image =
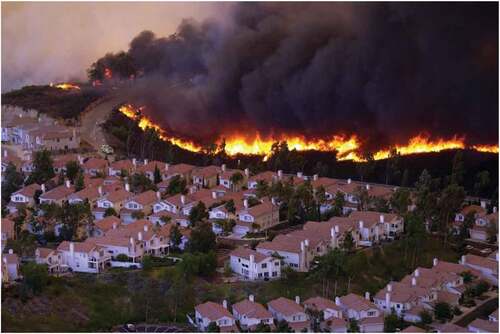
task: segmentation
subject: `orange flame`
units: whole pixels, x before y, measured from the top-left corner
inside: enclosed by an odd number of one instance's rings
[[[64,90],[80,90],[80,87],[77,85],[69,83],[63,83],[55,85],[56,88]],[[55,86],[51,83],[50,86],[53,87]]]
[[[233,135],[225,138],[225,150],[228,155],[233,156],[239,154],[245,154],[264,155],[264,162],[268,159],[271,153],[272,144],[278,141],[285,141],[291,150],[295,149],[298,151],[315,150],[320,151],[337,151],[337,156],[338,160],[353,160],[359,162],[366,160],[357,152],[361,146],[359,139],[355,136],[334,135],[327,139],[308,139],[302,136],[290,136],[284,135],[270,139],[262,139],[259,134],[252,138],[242,135]],[[443,139],[431,140],[428,135],[420,134],[410,139],[407,145],[397,145],[394,147],[399,154],[406,155],[430,152],[438,152],[451,149],[465,149],[465,137],[459,137],[455,136],[448,140]],[[150,128],[157,131],[161,139],[167,141],[184,149],[194,152],[201,152],[203,147],[191,141],[178,138],[167,134],[160,126],[156,124],[149,118],[141,113],[141,108],[137,109],[128,104],[120,107],[119,111],[129,118],[138,122],[138,126],[144,130]],[[498,146],[492,145],[478,145],[471,148],[483,152],[489,152],[498,153]],[[391,150],[384,149],[374,153],[373,158],[379,160],[389,158]]]
[[[104,75],[105,79],[111,79],[112,77],[112,70],[108,68],[105,68],[104,71]]]

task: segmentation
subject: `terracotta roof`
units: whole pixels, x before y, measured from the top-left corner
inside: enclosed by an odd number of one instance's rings
[[[125,160],[119,160],[111,163],[109,167],[110,167],[115,170],[125,170],[129,171],[134,169],[135,166],[134,165],[132,161],[128,159],[123,159]]]
[[[312,179],[311,181],[311,185],[315,188],[322,186],[326,189],[327,187],[338,184],[341,180],[325,177],[320,177],[316,180]]]
[[[367,317],[362,319],[359,324],[363,326],[364,325],[383,324],[384,324],[384,318],[383,316],[380,316],[376,317]]]
[[[478,205],[469,205],[462,208],[461,212],[464,216],[471,212],[475,212],[477,214],[481,216],[485,215],[487,213],[486,209]]]
[[[440,331],[438,332],[447,333],[468,333],[469,331],[468,329],[457,325],[450,322],[448,322],[443,325],[438,325],[434,326]]]
[[[417,327],[413,325],[410,326],[402,330],[401,332],[410,333],[421,333],[426,332],[425,330],[419,327]]]
[[[479,329],[480,329],[485,332],[496,333],[500,332],[499,331],[499,323],[477,318],[469,324],[469,328],[473,327]]]
[[[202,317],[207,318],[211,321],[215,321],[223,317],[228,317],[232,319],[234,319],[234,318],[228,310],[221,305],[210,301],[207,302],[196,306],[195,305],[195,310],[199,312],[202,316]]]
[[[197,167],[189,164],[181,163],[180,164],[170,165],[166,173],[169,174],[185,174],[193,171],[193,170]]]
[[[46,199],[57,200],[66,198],[70,194],[74,193],[74,186],[66,187],[65,183],[55,188],[40,195],[40,198]]]
[[[357,222],[362,221],[364,222],[364,226],[367,227],[375,225],[380,222],[380,216],[384,216],[384,222],[390,222],[398,218],[397,214],[379,212],[371,211],[352,211],[349,216],[349,218],[355,219]]]
[[[80,199],[84,200],[85,199],[94,200],[100,197],[99,188],[97,187],[87,187],[75,193],[69,195],[67,199]]]
[[[497,273],[498,271],[498,263],[497,261],[490,258],[487,258],[471,254],[467,254],[466,256],[465,254],[465,264],[469,264],[489,269],[493,271],[493,273]]]
[[[357,311],[360,311],[372,309],[377,309],[377,307],[370,301],[361,296],[351,293],[345,296],[341,297],[340,298],[341,304],[350,309],[353,309]]]
[[[167,165],[163,162],[154,160],[152,161],[148,161],[148,163],[147,164],[143,164],[138,166],[137,169],[138,172],[154,172],[156,166],[159,170],[161,174],[165,169],[165,165]]]
[[[56,168],[61,168],[65,167],[66,164],[71,161],[79,162],[78,159],[78,155],[76,154],[63,154],[65,155],[60,155],[53,157],[53,167]]]
[[[84,162],[82,167],[85,169],[103,169],[107,167],[108,163],[108,161],[104,159],[99,158],[95,158],[91,157],[85,162]]]
[[[250,177],[249,180],[251,182],[265,181],[265,182],[269,183],[273,181],[277,178],[277,174],[275,172],[269,171],[265,171]]]
[[[240,257],[245,259],[250,260],[250,255],[253,255],[256,263],[259,263],[268,258],[268,256],[266,256],[251,249],[243,247],[239,247],[232,251],[231,250],[230,256]]]
[[[75,252],[79,252],[88,253],[92,251],[96,248],[96,244],[95,244],[88,239],[89,240],[87,240],[83,242],[73,242],[74,246],[74,250]],[[68,241],[62,241],[57,248],[58,251],[69,251],[70,249],[70,242]]]
[[[263,215],[268,214],[274,211],[274,212],[278,213],[279,209],[280,208],[274,207],[274,206],[271,202],[265,201],[264,203],[258,204],[247,209],[245,208],[241,210],[237,213],[239,214],[243,214],[247,213],[253,216],[254,217],[258,217]]]
[[[134,201],[142,205],[146,205],[151,204],[157,201],[158,199],[155,191],[151,190],[147,191],[139,194],[131,198],[130,201]]]
[[[46,258],[54,252],[56,251],[53,249],[40,247],[35,250],[39,253],[39,257],[42,258]]]
[[[233,174],[240,173],[244,178],[245,176],[245,175],[244,171],[237,169],[226,169],[226,170],[220,173],[220,179],[224,179],[229,180],[232,176]]]
[[[260,319],[265,319],[272,318],[272,314],[260,303],[253,302],[247,299],[244,300],[237,303],[232,306],[233,311],[237,311],[241,315],[246,315],[247,318]]]
[[[286,316],[291,316],[298,313],[303,313],[304,309],[301,305],[296,303],[296,302],[289,299],[287,298],[282,297],[275,299],[267,303],[268,307],[271,307],[276,311]]]
[[[107,200],[114,203],[122,201],[133,196],[133,193],[129,192],[128,192],[124,189],[118,189],[120,190],[113,191],[104,196]]]
[[[17,255],[15,253],[11,254],[7,253],[8,254],[3,254],[3,257],[7,263],[8,264],[15,264],[19,263],[19,259]]]
[[[32,198],[37,190],[41,190],[41,186],[35,183],[32,184],[27,186],[26,186],[13,193],[12,195],[15,195],[20,194],[24,196]]]
[[[209,166],[197,168],[193,170],[192,175],[198,177],[209,178],[217,175],[221,172],[220,167],[212,165]]]
[[[128,247],[130,244],[130,239],[129,237],[121,236],[110,236],[106,235],[101,237],[88,238],[87,241],[103,247],[109,246]],[[135,237],[134,242],[136,243],[140,242]]]
[[[14,235],[15,227],[15,222],[10,219],[6,218],[2,218],[1,221],[1,228],[2,232],[6,233],[12,236]]]
[[[113,228],[113,224],[116,224],[116,227],[120,227],[121,223],[120,219],[115,216],[108,216],[103,219],[96,222],[95,221],[95,226],[99,229],[105,233],[111,229]]]
[[[340,311],[342,310],[340,306],[336,305],[333,301],[326,298],[321,297],[317,296],[318,297],[313,297],[308,299],[304,301],[304,305],[309,308],[311,308],[319,311],[323,311],[327,309],[330,309]]]
[[[380,299],[385,299],[386,292],[390,292],[391,301],[402,303],[417,301],[422,298],[431,294],[431,287],[422,287],[418,285],[419,277],[417,277],[416,280],[417,285],[414,286],[410,284],[398,282],[392,282],[388,283],[392,286],[392,291],[388,291],[388,286],[376,293],[375,298]]]

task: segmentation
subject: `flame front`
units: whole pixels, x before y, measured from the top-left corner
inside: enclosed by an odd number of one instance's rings
[[[56,88],[64,90],[80,90],[80,87],[77,85],[69,83],[63,83],[55,85]],[[50,86],[53,87],[53,85],[51,82]]]
[[[284,135],[270,139],[264,139],[258,134],[252,138],[241,135],[233,135],[225,138],[225,150],[228,155],[233,156],[239,154],[243,154],[264,155],[264,162],[270,157],[272,145],[277,141],[286,142],[290,150],[305,151],[309,150],[326,151],[337,151],[337,156],[338,160],[353,160],[359,162],[366,160],[357,152],[361,146],[359,139],[355,136],[334,135],[327,139],[308,139],[302,136],[288,136]],[[430,152],[438,152],[451,149],[462,149],[466,148],[464,137],[459,137],[455,136],[449,140],[443,139],[432,140],[428,135],[420,134],[410,139],[407,145],[395,145],[393,148],[401,155],[406,155]],[[138,122],[138,126],[143,130],[152,129],[156,130],[162,140],[167,141],[184,149],[194,152],[199,152],[203,151],[203,147],[191,141],[182,139],[169,135],[159,126],[141,112],[141,108],[137,109],[128,104],[120,107],[119,111],[129,118]],[[499,153],[498,145],[477,145],[470,148],[482,152]],[[378,160],[389,158],[391,150],[387,149],[383,149],[374,153],[373,158]],[[222,138],[218,143],[222,143]]]

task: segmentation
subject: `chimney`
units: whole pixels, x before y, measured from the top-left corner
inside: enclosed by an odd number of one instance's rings
[[[83,159],[81,155],[77,155],[77,159],[79,163],[79,164],[83,164]]]
[[[118,228],[117,227],[117,223],[115,222],[113,222],[112,227],[114,229]]]
[[[222,164],[221,167],[221,169],[224,173],[226,170],[226,164]]]
[[[42,183],[41,188],[42,193],[45,193],[46,191],[46,187],[44,183],[43,185]]]
[[[420,273],[418,267],[416,270],[415,268],[414,275],[415,277],[419,277]]]
[[[391,310],[390,309],[390,294],[388,291],[385,295],[385,302],[387,309]]]
[[[249,257],[250,265],[250,267],[253,267],[253,263],[255,262],[255,257],[252,253]]]
[[[381,214],[380,217],[380,223],[384,223],[384,215]]]
[[[129,183],[125,183],[125,190],[128,192],[130,192],[130,184]]]
[[[305,239],[304,244],[306,247],[309,247],[309,239]]]
[[[300,297],[299,296],[295,296],[295,300],[296,304],[300,305]]]
[[[249,300],[252,302],[254,302],[254,295],[252,294],[249,295]]]
[[[130,243],[133,247],[134,243],[134,238],[132,237],[130,237]]]
[[[212,197],[213,199],[217,199],[217,193],[214,191],[212,191]]]
[[[144,165],[146,165],[150,162],[149,161],[148,159],[144,159]]]
[[[69,180],[66,180],[65,183],[66,187],[69,188],[70,188],[71,185]]]
[[[495,205],[493,208],[493,213],[496,213],[497,212],[497,208]]]
[[[149,228],[147,224],[144,224],[143,228],[144,232],[147,232]]]
[[[138,240],[141,241],[142,241],[143,237],[142,233],[140,230],[138,233]]]
[[[98,186],[98,190],[99,196],[103,196],[103,191],[102,186]]]
[[[137,165],[137,161],[136,158],[134,158],[132,159],[132,163],[135,167]]]
[[[370,301],[370,292],[366,291],[365,294],[365,299],[369,301]]]
[[[157,199],[160,200],[161,200],[161,195],[160,191],[157,191],[156,194]]]
[[[330,231],[331,237],[332,239],[336,237],[336,233],[335,228],[332,227]]]
[[[283,174],[282,170],[278,170],[277,172],[279,180],[280,179],[281,179],[283,175]]]
[[[302,178],[303,177],[303,173],[301,172],[297,172],[297,176],[298,178]]]
[[[13,254],[13,249],[9,249],[8,252],[9,254]]]
[[[388,292],[392,292],[392,284],[388,283],[390,284],[387,284],[387,290]]]
[[[74,252],[74,243],[72,242],[70,242],[69,247],[70,255],[73,256]]]
[[[244,199],[243,204],[244,202],[244,207],[247,208],[249,207],[248,200],[249,199]]]
[[[497,262],[499,262],[499,253],[497,250],[496,254],[496,258],[495,256]]]
[[[339,233],[339,226],[337,225],[335,225],[335,233]]]
[[[480,202],[481,207],[485,209],[486,209],[486,201],[482,200]]]
[[[318,174],[315,174],[313,175],[313,179],[314,181],[318,180],[318,176],[319,178]]]
[[[363,221],[359,221],[359,228],[360,230],[363,229],[364,225],[364,222]]]
[[[226,310],[227,308],[227,300],[223,300],[222,305]]]
[[[418,285],[417,284],[417,279],[414,277],[412,277],[411,281],[411,285],[414,286]]]
[[[245,168],[244,172],[247,177],[249,177],[250,172],[248,168]]]
[[[366,184],[366,190],[370,190],[370,185],[368,184]]]
[[[351,184],[352,181],[351,178],[348,178],[347,181],[348,184]]]
[[[169,163],[165,163],[165,171],[168,171],[169,167]]]
[[[301,252],[304,252],[305,250],[304,242],[302,240],[300,243]]]
[[[460,260],[460,264],[464,265],[466,263],[466,259],[465,255],[462,255]]]
[[[182,205],[184,205],[186,201],[185,195],[181,195],[181,201]]]
[[[438,262],[438,260],[439,259],[435,258],[433,260],[433,267],[437,266]]]

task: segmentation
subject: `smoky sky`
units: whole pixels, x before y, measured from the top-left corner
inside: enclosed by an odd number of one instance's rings
[[[466,136],[469,143],[496,143],[498,136],[498,3],[238,3],[231,5],[231,10],[204,18],[185,17],[173,34],[168,31],[142,29],[130,42],[127,52],[143,76],[121,92],[130,102],[147,106],[146,112],[169,131],[187,137],[202,140],[211,140],[237,132],[251,134],[257,131],[264,137],[277,136],[283,133],[299,134],[309,137],[323,137],[335,134],[356,134],[376,145],[401,142],[423,131],[435,137],[450,137],[456,134]]]

